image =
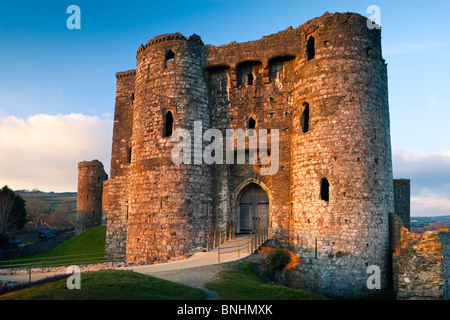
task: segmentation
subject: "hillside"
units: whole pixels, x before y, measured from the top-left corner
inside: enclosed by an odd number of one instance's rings
[[[34,191],[20,190],[16,190],[15,193],[20,195],[24,198],[37,198],[41,200],[50,205],[50,211],[54,211],[58,209],[64,205],[70,205],[76,211],[77,196],[77,192],[64,192],[60,193],[50,192]]]
[[[106,231],[106,226],[97,226],[86,231],[72,238],[58,246],[52,249],[37,255],[32,258],[48,257],[83,254],[99,253],[103,254],[105,249]]]
[[[450,226],[450,214],[445,216],[423,217],[411,217],[410,220],[411,231],[415,232],[416,233],[424,233],[422,232],[442,227],[446,228]]]
[[[58,246],[50,250],[34,255],[11,259],[0,262],[0,268],[5,265],[8,265],[10,260],[12,260],[16,263],[21,263],[21,261],[32,264],[38,261],[46,261],[46,265],[52,265],[52,260],[56,266],[56,262],[60,262],[62,256],[72,256],[72,258],[78,262],[84,262],[80,259],[88,259],[90,263],[102,262],[104,255],[106,235],[106,226],[98,226],[85,231],[85,232],[70,239]],[[64,261],[68,264],[72,264],[70,261]]]
[[[32,232],[36,230],[36,223],[39,223],[37,229],[45,229],[47,228],[59,230],[65,230],[74,228],[76,219],[77,199],[77,192],[64,192],[60,193],[50,192],[44,192],[36,190],[31,191],[25,190],[16,190],[14,192],[26,200],[26,209],[29,215],[28,216],[29,222],[21,232],[22,233]]]

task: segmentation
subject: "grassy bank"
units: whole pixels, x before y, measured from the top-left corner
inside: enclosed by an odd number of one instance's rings
[[[209,290],[218,292],[221,299],[230,300],[321,300],[326,298],[315,294],[300,290],[279,286],[270,285],[263,281],[252,268],[250,262],[246,262],[235,265],[230,269],[225,271],[220,278],[216,281],[206,284],[207,289]]]
[[[81,275],[81,289],[73,289],[71,290],[67,288],[67,279],[60,280],[30,287],[25,289],[0,295],[0,300],[200,300],[206,297],[204,291],[177,283],[130,271],[107,270],[87,273]]]
[[[0,261],[0,268],[5,265],[7,268],[12,260],[14,264],[19,263],[27,263],[35,261],[39,259],[45,259],[47,265],[52,265],[52,261],[58,260],[58,257],[65,256],[73,256],[76,260],[75,256],[80,255],[80,257],[88,255],[96,254],[93,259],[90,259],[89,263],[103,262],[103,258],[105,249],[106,233],[106,226],[97,226],[79,235],[74,237],[54,248],[44,252],[34,255],[21,257]],[[68,264],[73,264],[72,262],[68,261]]]

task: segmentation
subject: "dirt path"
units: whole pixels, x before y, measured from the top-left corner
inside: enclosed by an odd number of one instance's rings
[[[161,271],[146,273],[152,276],[163,279],[193,287],[198,288],[204,291],[207,296],[206,300],[216,300],[220,298],[217,292],[209,291],[205,286],[206,283],[213,281],[218,278],[221,272],[230,267],[231,264],[226,263],[224,264],[220,264],[197,267],[190,268],[181,270],[175,270]]]

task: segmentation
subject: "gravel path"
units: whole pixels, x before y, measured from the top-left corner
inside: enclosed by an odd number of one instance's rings
[[[231,265],[230,263],[220,264],[189,268],[180,270],[156,271],[158,272],[145,273],[158,278],[164,279],[189,286],[201,289],[205,292],[207,296],[206,300],[218,300],[219,296],[217,292],[209,291],[205,286],[206,283],[213,281],[219,277],[220,273],[230,267]]]

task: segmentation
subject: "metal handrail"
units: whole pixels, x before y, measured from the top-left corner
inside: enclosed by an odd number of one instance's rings
[[[206,250],[207,252],[212,249],[214,249],[227,241],[231,239],[234,234],[233,230],[235,229],[232,224],[227,223],[224,227],[220,228],[216,228],[206,233]]]
[[[249,249],[252,253],[263,244],[268,238],[269,232],[269,226],[265,225],[251,232],[249,237],[245,239],[242,247],[238,239],[238,244],[233,246],[229,246],[225,248],[218,247],[218,261],[220,264],[220,256],[221,254],[237,252],[238,254],[238,258],[240,258],[240,254],[245,248],[249,253]],[[227,250],[231,248],[238,248],[233,250]]]
[[[0,261],[0,269],[8,270],[9,268],[11,275],[14,269],[22,269],[41,268],[43,273],[45,268],[58,267],[72,265],[81,265],[101,263],[110,262],[114,263],[114,261],[117,262],[124,261],[125,255],[113,255],[110,257],[106,257],[104,252],[98,252],[100,253],[74,254],[70,255],[58,256],[35,258],[28,258],[4,261]]]

